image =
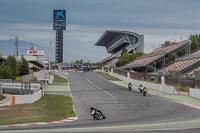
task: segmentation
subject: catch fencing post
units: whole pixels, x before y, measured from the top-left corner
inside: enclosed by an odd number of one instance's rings
[[[130,73],[127,73],[127,82],[129,82],[130,77]]]

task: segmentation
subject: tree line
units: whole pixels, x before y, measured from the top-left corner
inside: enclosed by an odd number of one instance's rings
[[[134,53],[135,52],[131,53],[127,53],[127,49],[125,48],[123,48],[121,55],[116,63],[116,67],[119,67],[124,65],[135,60],[137,56],[138,57],[142,55],[144,54],[142,52],[138,52]]]
[[[1,64],[0,67],[0,79],[10,79],[15,80],[17,76],[21,76],[24,75],[29,74],[29,64],[24,57],[25,56],[22,56],[20,61],[17,61],[15,57],[10,55],[7,58],[7,59],[4,64]]]

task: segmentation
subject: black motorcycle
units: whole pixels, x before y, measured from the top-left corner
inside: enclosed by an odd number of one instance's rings
[[[90,110],[91,116],[93,116],[93,118],[98,120],[102,119],[106,119],[105,115],[99,110],[95,109],[96,108],[91,108],[91,112]]]
[[[147,88],[145,86],[143,89],[143,95],[144,97],[147,93]]]

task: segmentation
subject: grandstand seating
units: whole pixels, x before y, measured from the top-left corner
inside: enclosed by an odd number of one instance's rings
[[[183,42],[178,44],[171,45],[167,47],[162,48],[154,50],[154,51],[146,55],[144,55],[140,57],[136,58],[136,60],[123,67],[123,68],[127,69],[126,68],[147,67],[148,64],[153,64],[151,63],[156,62],[161,59],[164,58],[165,54],[168,53],[176,52],[183,48],[184,47],[190,42],[188,41]]]
[[[192,75],[194,72],[199,70],[199,67],[196,69],[193,68],[199,65],[197,64],[200,64],[200,50],[197,51],[190,55],[186,56],[183,57],[178,60],[174,63],[167,67],[166,67],[163,69],[157,72],[160,73],[170,73],[172,71],[177,72],[175,73],[180,72],[185,70],[186,71],[190,71],[185,74],[188,75]]]
[[[170,52],[175,52],[186,45],[190,42],[188,41],[183,42],[178,44],[171,45],[167,47],[162,48],[154,50],[154,51],[146,55],[144,55],[140,57],[136,58],[139,59],[140,59],[148,57],[157,55],[161,54],[172,53]]]
[[[157,72],[160,73],[164,73],[162,72],[166,73],[172,71],[179,72],[189,67],[190,66],[192,66],[199,62],[200,62],[200,59],[191,59],[193,60],[188,60],[176,62],[167,67],[166,67],[163,69]]]
[[[191,59],[200,58],[200,50],[197,51],[190,55],[188,55],[178,59],[177,61],[186,60]]]
[[[199,76],[200,72],[200,66],[186,73],[185,76],[194,77],[195,77],[195,74],[198,74]]]
[[[152,56],[154,57],[149,57],[137,60],[134,61],[128,64],[127,66],[137,67],[141,66],[145,66],[150,63],[155,61],[160,58],[164,56],[164,54],[160,54],[162,55]]]

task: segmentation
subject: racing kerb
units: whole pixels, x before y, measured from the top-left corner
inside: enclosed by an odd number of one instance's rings
[[[109,75],[117,78],[121,80],[126,82],[130,82],[131,83],[139,86],[141,84],[146,87],[151,89],[167,93],[172,94],[178,94],[178,93],[175,89],[175,87],[163,85],[152,83],[141,81],[132,79],[128,77],[126,77],[110,72],[108,72]]]

